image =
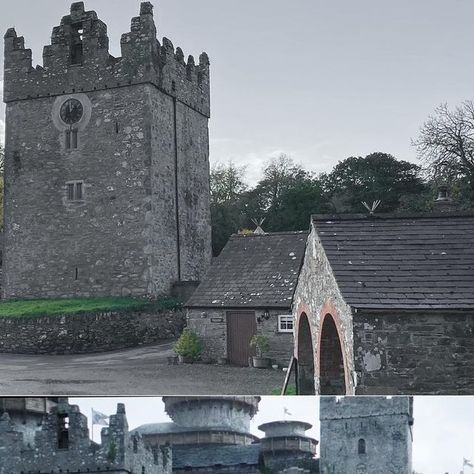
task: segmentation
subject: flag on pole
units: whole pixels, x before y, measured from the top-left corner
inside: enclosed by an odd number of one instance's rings
[[[465,458],[463,458],[463,467],[465,466],[474,467],[474,466],[471,461]]]
[[[92,425],[99,425],[108,426],[108,421],[109,417],[106,415],[100,412],[93,409],[92,410]]]

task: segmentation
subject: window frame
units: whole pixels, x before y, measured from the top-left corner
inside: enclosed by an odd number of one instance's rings
[[[292,314],[282,314],[278,315],[278,333],[286,334],[293,333],[294,329],[294,319]],[[291,318],[291,329],[285,328],[282,327],[283,324],[288,325],[289,321],[288,317],[289,318]]]
[[[84,180],[73,180],[65,182],[66,188],[66,199],[68,203],[80,202],[84,202],[85,199],[84,194],[85,187]]]

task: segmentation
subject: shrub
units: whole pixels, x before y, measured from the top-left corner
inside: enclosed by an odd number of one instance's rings
[[[192,360],[196,360],[200,357],[202,350],[202,346],[200,341],[197,335],[189,328],[185,328],[183,331],[174,348],[175,351],[178,355],[191,358]]]
[[[267,337],[260,335],[254,335],[251,340],[250,343],[250,347],[254,347],[255,348],[257,357],[262,358],[265,353],[269,351],[269,342]]]

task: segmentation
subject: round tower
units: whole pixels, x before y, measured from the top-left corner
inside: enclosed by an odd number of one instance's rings
[[[178,445],[197,445],[201,444],[232,445],[249,445],[259,440],[257,437],[250,433],[250,421],[258,411],[259,397],[250,396],[234,397],[163,397],[166,412],[173,421],[169,423],[155,423],[143,425],[136,429],[143,437],[148,445],[161,445],[167,443]]]
[[[314,439],[306,436],[305,432],[313,427],[309,423],[298,421],[283,420],[263,424],[259,426],[260,430],[265,432],[265,437],[260,440],[260,449],[264,462],[265,466],[270,468],[272,472],[278,472],[292,468],[312,468],[315,462],[316,449],[318,442]]]
[[[22,433],[24,442],[34,446],[35,433],[39,430],[45,415],[47,415],[52,408],[57,405],[60,399],[56,397],[31,397],[17,398],[10,397],[6,398],[0,398],[0,415],[7,412],[15,428],[15,430]]]

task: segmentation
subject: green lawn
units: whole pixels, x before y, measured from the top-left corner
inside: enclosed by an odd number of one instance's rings
[[[177,306],[177,302],[173,298],[164,297],[160,299],[152,301],[144,298],[120,297],[98,297],[96,298],[66,298],[46,299],[16,300],[0,302],[0,317],[29,317],[49,315],[55,315],[74,314],[86,312],[110,311],[125,310],[138,310],[151,308],[162,309],[171,309]]]

